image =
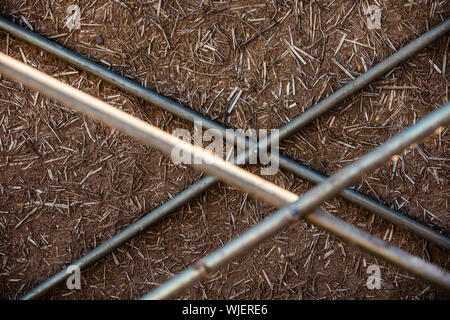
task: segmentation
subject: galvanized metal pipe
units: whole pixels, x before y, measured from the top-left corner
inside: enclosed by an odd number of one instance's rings
[[[83,57],[13,23],[0,16],[0,28],[17,38],[34,45],[54,55],[83,70],[93,74],[110,83],[126,91],[177,115],[181,118],[190,121],[200,121],[207,128],[213,128],[225,135],[225,127],[193,111],[158,94]],[[443,35],[450,31],[450,18],[442,23],[409,44],[353,81],[297,117],[291,122],[281,127],[279,135],[274,139],[284,139],[300,129],[377,78],[386,73]],[[419,223],[373,200],[350,190],[343,193],[344,198],[362,206],[389,221],[405,228],[445,248],[450,249],[450,239],[426,226]],[[282,155],[279,162],[281,167],[295,174],[300,178],[316,184],[326,178],[321,174]],[[183,196],[184,199],[193,198],[197,195],[196,191],[200,186],[213,185],[212,180],[208,181],[202,179],[197,186],[192,186],[192,197]],[[233,138],[245,142],[247,138],[233,131]],[[266,144],[270,145],[271,141],[260,141],[259,146]]]
[[[0,72],[5,75],[45,94],[107,125],[126,133],[135,138],[170,155],[173,148],[179,148],[194,158],[202,160],[200,164],[194,166],[227,182],[275,206],[280,207],[288,203],[295,203],[274,216],[273,230],[278,230],[289,222],[298,220],[301,214],[307,213],[299,210],[305,207],[309,210],[314,210],[313,204],[315,200],[309,198],[317,196],[316,189],[325,188],[327,196],[318,193],[322,200],[332,196],[345,187],[345,175],[350,180],[367,173],[374,166],[388,159],[390,153],[394,154],[418,139],[429,133],[431,129],[446,123],[450,120],[450,105],[442,108],[440,112],[436,111],[433,115],[439,114],[438,118],[430,116],[416,124],[417,130],[408,129],[401,139],[394,139],[388,146],[378,147],[383,151],[381,155],[375,156],[371,153],[354,164],[341,175],[337,174],[337,178],[331,178],[334,188],[327,187],[327,182],[322,183],[300,197],[225,161],[211,153],[207,152],[201,148],[193,146],[149,124],[63,83],[4,54],[0,54]],[[381,256],[415,274],[422,276],[427,280],[450,290],[450,275],[441,269],[398,249],[393,253],[387,253],[389,247],[379,248]],[[378,244],[366,245],[371,240],[355,239],[358,243],[371,253]],[[315,212],[308,215],[309,221],[314,221]],[[353,239],[356,234],[350,234],[346,237]],[[334,228],[345,223],[334,223]],[[391,256],[395,256],[397,260],[391,260]],[[432,117],[434,122],[428,120]],[[319,226],[322,221],[318,219]],[[294,209],[298,214],[293,214]],[[409,263],[415,261],[414,265]]]
[[[221,266],[243,253],[251,249],[289,224],[301,217],[323,228],[337,236],[366,250],[382,258],[450,291],[450,273],[441,269],[405,252],[387,243],[316,208],[355,180],[371,170],[381,165],[395,154],[419,141],[440,127],[450,123],[450,104],[449,102],[411,127],[403,131],[390,140],[330,177],[301,196],[293,203],[288,203],[281,209],[226,245],[210,254],[142,298],[146,300],[171,298],[201,279],[214,272]],[[357,240],[351,239],[357,235]]]
[[[185,204],[203,193],[218,182],[216,178],[211,176],[207,176],[175,196],[165,203],[144,216],[135,222],[82,257],[71,263],[72,266],[78,266],[81,270],[93,264],[114,250],[130,240],[152,225],[156,223]],[[400,219],[412,220],[409,217],[399,215],[394,211],[387,207],[381,205],[375,201],[351,189],[347,189],[339,195],[344,198],[356,203],[369,210],[374,211],[378,210],[378,215],[383,216],[384,212],[391,211],[395,213],[387,217],[388,220],[398,216]],[[64,282],[70,275],[67,271],[67,269],[63,269],[25,294],[21,299],[36,299],[42,296],[58,285]],[[448,247],[448,238],[414,221],[413,226],[417,225],[419,231],[415,233],[428,232],[428,238],[436,238],[435,242],[441,242],[444,247]],[[321,175],[311,170],[303,173],[309,174],[315,183],[323,182],[327,177]],[[334,225],[329,223],[329,218],[325,217],[314,223],[319,225],[322,223],[327,223],[327,225]],[[292,166],[293,170],[304,170],[302,167],[298,167],[293,160]],[[402,225],[402,220],[396,223]]]
[[[213,176],[207,176],[175,196],[165,203],[144,216],[135,222],[82,257],[71,263],[72,266],[78,266],[81,270],[93,264],[114,250],[130,240],[152,225],[156,223],[185,204],[187,202],[199,196],[219,181]],[[347,189],[339,195],[344,198],[362,206],[362,207],[372,211],[378,210],[378,215],[383,216],[384,212],[391,211],[395,213],[387,217],[388,220],[394,217],[399,217],[398,225],[403,225],[403,219],[408,220],[412,219],[405,216],[399,215],[394,211],[389,208],[381,205],[375,201],[351,189]],[[51,289],[64,282],[70,275],[66,269],[63,269],[28,292],[21,298],[25,300],[36,299],[48,293]],[[423,232],[429,233],[427,238],[436,238],[434,242],[441,242],[443,247],[448,246],[448,238],[414,221],[413,226],[417,225],[419,231],[414,231],[419,234]],[[308,173],[317,183],[324,181],[327,177],[318,174],[313,171]],[[327,223],[327,225],[331,225],[327,218],[323,218],[313,224]],[[303,168],[297,167],[294,161],[292,165],[295,170],[304,170]]]

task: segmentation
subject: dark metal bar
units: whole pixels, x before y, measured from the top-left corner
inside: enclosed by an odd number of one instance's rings
[[[205,117],[146,88],[95,63],[36,34],[14,24],[0,16],[0,29],[4,30],[17,38],[34,45],[54,55],[83,70],[93,74],[110,83],[126,91],[177,115],[181,118],[190,121],[200,121],[207,128],[212,128],[224,133],[225,127]],[[450,31],[450,18],[410,43],[406,46],[356,79],[280,128],[280,135],[273,138],[284,139],[302,128],[307,124],[393,68],[401,63],[443,35]],[[344,193],[344,198],[358,204],[391,222],[399,225],[445,248],[450,249],[450,239],[419,223],[365,196],[349,191]],[[282,155],[279,162],[281,167],[295,174],[300,178],[317,184],[322,175]],[[234,138],[243,141],[247,138],[234,132]],[[203,185],[207,182],[203,181]]]
[[[213,185],[217,183],[217,179],[211,176],[207,176],[185,190],[181,192],[171,199],[130,225],[125,229],[77,260],[71,263],[72,266],[78,266],[81,270],[93,264],[123,244],[127,242],[139,234],[147,228],[159,221],[192,199],[200,195]],[[26,300],[36,299],[43,296],[53,288],[67,280],[71,274],[66,267],[25,294],[21,299]]]
[[[109,126],[119,130],[169,155],[174,148],[178,148],[200,160],[195,167],[245,191],[279,208],[290,203],[292,204],[281,210],[270,219],[273,223],[262,223],[274,232],[290,222],[298,220],[300,209],[307,208],[308,212],[315,209],[318,205],[316,198],[327,199],[337,193],[352,181],[366,173],[375,166],[380,164],[396,153],[450,120],[450,104],[435,112],[387,143],[336,174],[300,197],[242,169],[200,148],[183,141],[137,118],[61,82],[8,56],[0,53],[0,69],[1,73],[69,106]],[[450,290],[450,274],[441,269],[398,249],[393,252],[387,252],[393,249],[388,246],[377,247],[378,243],[371,243],[371,236],[362,231],[358,234],[346,234],[346,230],[340,230],[350,239],[371,252],[373,248],[378,248],[376,253],[414,274],[421,275],[424,279]],[[335,229],[348,224],[342,221],[333,225]],[[320,215],[319,211],[308,214],[309,218]],[[266,233],[257,232],[256,237],[267,237]],[[366,239],[357,239],[362,234],[366,234]],[[325,195],[316,190],[325,190]]]
[[[35,46],[57,57],[82,70],[92,74],[113,85],[127,92],[178,116],[179,117],[190,122],[199,121],[207,128],[213,128],[223,132],[226,128],[218,123],[200,115],[194,111],[159,94],[149,89],[145,88],[139,84],[104,67],[43,37],[37,34],[27,30],[15,24],[0,16],[0,29],[19,39]]]
[[[405,130],[350,165],[345,167],[301,196],[294,202],[286,205],[281,209],[226,245],[210,254],[153,291],[143,297],[143,299],[168,299],[215,271],[230,260],[251,249],[297,219],[302,218],[309,220],[319,226],[351,243],[357,245],[365,250],[409,271],[418,276],[444,288],[450,291],[450,273],[426,262],[387,243],[316,208],[349,185],[356,179],[380,165],[396,154],[427,136],[441,126],[450,123],[450,102],[418,122],[413,126]],[[351,239],[356,236],[357,240]]]
[[[385,74],[436,40],[450,32],[450,17],[443,21],[443,22],[413,41],[370,69],[366,72],[355,79],[305,112],[280,128],[280,139],[293,134],[301,127],[309,123],[327,111],[369,84],[381,76]]]

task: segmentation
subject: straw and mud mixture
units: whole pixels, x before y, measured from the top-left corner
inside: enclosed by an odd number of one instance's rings
[[[3,0],[0,4],[0,15],[229,127],[237,129],[276,129],[450,16],[450,1],[353,1],[331,0],[240,1],[36,0]],[[168,157],[4,77],[0,81],[0,298],[14,300],[200,179],[203,175],[186,166],[174,165]],[[449,294],[300,220],[180,295],[186,299],[449,299]],[[69,290],[63,284],[46,295],[46,299],[137,299],[273,213],[275,209],[221,182],[81,273],[81,290]],[[449,38],[448,34],[280,144],[281,153],[328,176],[349,164],[449,100]],[[446,128],[361,180],[354,189],[447,235],[450,231],[450,131]],[[171,133],[178,128],[192,130],[192,125],[50,55],[0,31],[0,51]],[[450,271],[449,252],[338,197],[324,203],[322,208],[369,233]],[[312,185],[281,169],[276,175],[263,177],[301,196]],[[381,289],[370,290],[366,285],[369,264],[381,267]],[[69,30],[67,23],[69,5],[80,7],[81,28]],[[371,4],[381,10],[380,28],[368,29]],[[244,167],[259,175],[258,164]]]

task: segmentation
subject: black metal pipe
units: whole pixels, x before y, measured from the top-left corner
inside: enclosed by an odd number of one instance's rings
[[[119,247],[144,231],[145,229],[159,221],[185,204],[185,203],[202,194],[209,188],[217,183],[217,179],[211,176],[207,176],[188,188],[179,193],[168,201],[130,225],[122,231],[98,246],[94,249],[70,264],[73,266],[77,266],[82,270],[93,264],[110,253],[115,249]],[[28,292],[19,299],[24,300],[28,300],[37,299],[43,296],[53,288],[63,283],[71,274],[66,267]]]
[[[199,121],[207,128],[212,128],[225,133],[226,127],[199,114],[194,111],[159,94],[145,87],[98,64],[39,35],[17,25],[0,16],[0,29],[19,39],[35,46],[59,58],[80,69],[90,73],[119,88],[180,117],[190,122]],[[381,76],[385,74],[424,48],[450,31],[450,17],[432,29],[407,45],[357,78],[288,123],[281,128],[280,138],[286,137],[294,133],[304,126]],[[246,139],[243,135],[235,134],[237,139]]]
[[[394,224],[402,227],[446,249],[450,249],[450,238],[438,232],[423,224],[416,221],[409,217],[391,209],[387,206],[380,203],[352,189],[346,189],[338,195],[343,198],[359,206]],[[280,167],[283,162],[283,168],[306,180],[316,184],[320,183],[326,180],[328,177],[308,168],[303,166],[299,166],[297,162],[289,159],[280,158]]]

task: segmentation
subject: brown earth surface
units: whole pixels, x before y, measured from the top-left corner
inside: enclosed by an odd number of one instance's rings
[[[279,127],[359,75],[449,16],[449,1],[221,1],[2,0],[0,4],[0,13],[9,19],[46,37],[232,128],[273,129]],[[8,79],[0,80],[0,298],[16,299],[198,180],[202,176],[188,167],[175,165],[157,151],[143,145]],[[448,294],[304,222],[298,222],[227,265],[179,296],[188,299],[449,299]],[[274,212],[274,208],[221,183],[82,272],[82,290],[68,290],[63,285],[47,294],[45,299],[136,299],[163,283],[202,257],[223,245]],[[323,116],[303,130],[281,143],[283,153],[329,176],[448,101],[448,51],[450,39],[447,35]],[[355,187],[361,192],[448,235],[450,231],[449,189],[450,131],[446,127],[439,135],[433,136],[401,157],[394,172],[392,161],[366,177]],[[192,128],[189,124],[37,49],[0,32],[0,50],[38,69],[170,132],[177,128]],[[323,209],[401,248],[450,271],[449,252],[340,198],[335,198],[322,205]],[[305,192],[312,185],[281,171],[267,179],[298,194]],[[382,10],[381,29],[368,30],[364,6],[378,3]],[[65,26],[66,10],[71,3],[81,7],[81,29],[70,32]],[[382,287],[379,291],[366,289],[367,267],[370,263],[381,266]],[[290,43],[311,55],[301,54],[305,64],[288,49]],[[244,91],[230,115],[227,110],[237,90]],[[248,166],[249,171],[259,173],[258,166]],[[348,72],[343,71],[334,61],[339,62]]]

